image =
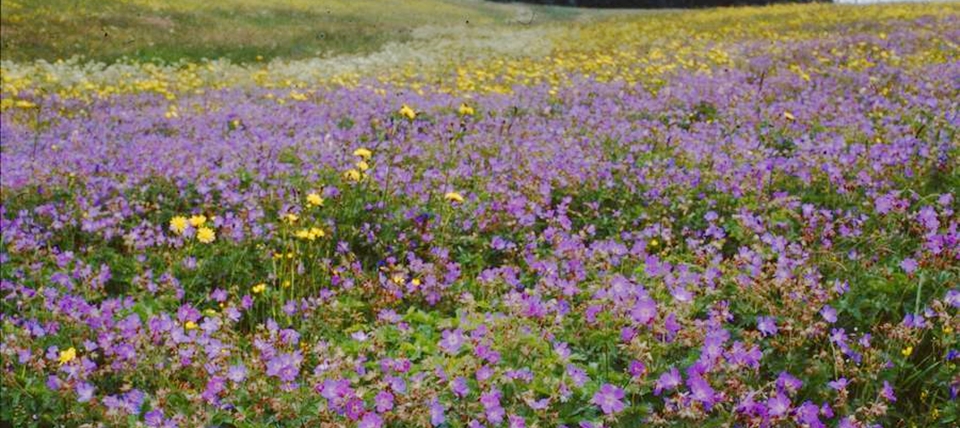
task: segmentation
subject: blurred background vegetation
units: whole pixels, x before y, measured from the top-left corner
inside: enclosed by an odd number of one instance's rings
[[[736,6],[761,5],[779,3],[812,3],[816,2],[825,3],[832,2],[829,0],[519,0],[521,2],[534,4],[576,7],[615,8],[684,8],[707,7]],[[513,3],[517,0],[490,0],[505,3]]]
[[[733,5],[784,2],[780,0],[528,0],[519,2],[500,0],[214,0],[4,0],[0,11],[1,59],[14,61],[65,60],[75,56],[108,63],[123,59],[166,62],[221,58],[240,63],[269,60],[276,57],[294,59],[375,52],[391,41],[402,42],[410,40],[415,29],[427,26],[456,27],[467,33],[476,28],[527,27],[594,18],[624,11],[590,9],[567,6],[658,8]]]
[[[509,4],[478,0],[218,0],[214,1],[190,0],[4,0],[0,15],[1,48],[0,59],[19,61],[68,59],[77,54],[87,59],[108,62],[124,58],[146,61],[158,60],[166,62],[207,58],[225,58],[237,62],[268,60],[275,57],[298,58],[344,54],[361,54],[379,50],[386,42],[410,40],[413,29],[425,26],[458,26],[467,31],[474,27],[534,25],[573,19],[588,12],[577,9],[551,6]]]

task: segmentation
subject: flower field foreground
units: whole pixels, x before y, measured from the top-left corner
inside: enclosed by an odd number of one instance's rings
[[[271,72],[309,66],[277,62],[258,68],[217,63],[176,66],[4,63],[2,102],[2,223],[2,420],[17,426],[94,423],[109,426],[605,427],[628,426],[948,426],[957,424],[960,237],[957,200],[960,111],[960,6],[943,4],[852,8],[821,6],[718,10],[642,15],[552,29],[551,53],[483,55],[365,70],[363,74],[276,78]]]

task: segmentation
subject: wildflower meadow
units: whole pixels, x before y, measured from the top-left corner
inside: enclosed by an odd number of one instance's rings
[[[423,25],[400,40],[377,34],[375,48],[319,58],[278,46],[269,53],[156,61],[126,56],[135,50],[119,43],[100,58],[52,58],[14,55],[2,59],[0,154],[0,344],[3,426],[260,427],[843,427],[956,427],[960,420],[960,215],[960,2],[858,6],[828,4],[586,14],[541,7],[540,22],[516,22],[507,4],[483,13],[492,24]],[[4,31],[39,15],[21,14],[29,1],[4,2]],[[187,8],[199,2],[179,0],[163,7]]]

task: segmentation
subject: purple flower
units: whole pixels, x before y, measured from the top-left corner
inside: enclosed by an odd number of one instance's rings
[[[508,428],[526,428],[526,424],[524,418],[520,416],[511,414],[512,415],[508,415]]]
[[[47,379],[46,384],[47,388],[53,391],[59,390],[61,383],[60,379],[57,376],[53,375],[49,375]]]
[[[764,337],[777,335],[778,331],[778,328],[776,324],[776,318],[771,316],[757,316],[757,327],[758,329]]]
[[[346,379],[336,380],[328,379],[323,382],[320,393],[322,397],[326,398],[331,407],[339,409],[344,403],[346,398],[353,395],[353,390],[350,386],[350,381]]]
[[[144,415],[144,421],[148,427],[160,427],[163,422],[163,411],[159,409],[154,409]]]
[[[755,345],[748,349],[746,349],[744,343],[737,340],[726,354],[727,360],[732,364],[739,366],[747,366],[758,370],[760,366],[760,360],[763,355],[759,347]]]
[[[465,338],[463,335],[462,330],[458,329],[452,331],[443,331],[440,346],[444,351],[455,356],[458,353],[461,347],[465,342]]]
[[[628,371],[633,378],[639,378],[646,373],[646,367],[644,363],[637,360],[635,360],[630,363]]]
[[[469,387],[466,378],[462,377],[458,377],[453,380],[451,384],[451,388],[454,393],[461,398],[465,397],[469,392]]]
[[[406,381],[402,377],[396,376],[387,376],[383,379],[387,382],[391,389],[402,394],[406,392]]]
[[[897,401],[892,385],[888,381],[884,381],[883,386],[881,392],[881,396],[889,402],[893,403]]]
[[[77,401],[81,403],[85,403],[92,399],[95,388],[91,383],[84,382],[78,383],[75,387],[75,391],[77,395]]]
[[[572,364],[568,364],[566,367],[566,373],[572,380],[574,384],[578,387],[582,387],[589,379],[589,378],[585,371]]]
[[[768,399],[765,404],[768,410],[769,416],[776,417],[785,415],[789,411],[791,404],[789,397],[779,391],[776,395]]]
[[[821,316],[829,323],[835,323],[837,320],[837,314],[836,310],[829,305],[824,305],[820,312]]]
[[[354,397],[349,399],[343,408],[343,411],[349,419],[356,420],[360,418],[365,412],[364,404],[362,400],[356,397]]]
[[[491,390],[481,394],[480,401],[484,409],[487,420],[496,425],[502,422],[505,415],[505,411],[501,406],[500,401],[501,395],[500,391],[496,389]]]
[[[662,374],[655,383],[654,395],[659,395],[666,390],[674,390],[681,384],[682,380],[681,374],[677,368],[673,367],[669,371]]]
[[[364,415],[358,424],[358,428],[381,428],[383,425],[383,420],[377,413],[369,412]]]
[[[388,411],[392,409],[394,405],[394,396],[388,391],[381,391],[376,395],[375,400],[375,405],[376,411],[382,413]]]
[[[952,290],[948,290],[944,298],[944,302],[950,305],[955,308],[960,308],[960,290],[954,289],[950,289]]]
[[[707,381],[697,374],[696,376],[690,376],[687,380],[687,385],[690,389],[692,398],[704,405],[704,407],[708,410],[714,405],[717,399],[715,391]]]
[[[491,378],[495,373],[494,369],[488,366],[483,366],[476,370],[476,378],[479,382],[483,382]]]
[[[935,209],[929,206],[924,206],[926,207],[921,208],[917,216],[917,217],[923,225],[925,229],[930,232],[936,232],[940,226],[940,223],[938,219],[937,214]]]
[[[445,409],[443,405],[436,398],[431,402],[430,409],[431,425],[438,426],[442,424],[446,421],[444,413]]]
[[[657,307],[656,302],[648,297],[645,297],[638,300],[634,305],[630,313],[631,317],[637,324],[646,325],[655,319],[657,315]]]
[[[291,382],[295,380],[298,375],[303,358],[302,354],[298,351],[291,353],[284,353],[269,360],[266,365],[267,369],[265,373],[269,376],[274,376],[285,382]]]
[[[624,396],[624,391],[611,384],[604,384],[594,395],[591,401],[594,404],[600,407],[605,414],[613,414],[621,412],[624,407],[622,400]]]
[[[212,404],[218,403],[219,395],[223,390],[225,386],[225,379],[218,376],[213,376],[208,381],[204,391],[201,395],[206,401]]]
[[[901,261],[900,266],[907,274],[912,274],[918,268],[918,264],[916,260],[912,258],[906,258]]]
[[[543,410],[549,407],[551,401],[550,398],[545,398],[539,400],[527,399],[526,402],[531,409],[536,410]]]
[[[230,380],[236,383],[240,383],[244,381],[247,375],[247,370],[245,365],[243,363],[231,366],[228,368],[226,377]]]
[[[145,394],[141,391],[137,389],[134,389],[118,396],[116,395],[106,396],[103,401],[104,405],[109,409],[122,411],[127,414],[135,415],[139,414],[143,402],[145,398]]]
[[[836,380],[828,382],[828,386],[833,389],[839,391],[841,391],[845,389],[849,382],[846,378],[840,378]]]
[[[907,327],[912,328],[916,328],[921,329],[926,327],[927,325],[926,319],[922,313],[914,314],[907,313],[904,317],[902,324]]]
[[[825,425],[819,420],[819,407],[809,401],[802,404],[797,410],[797,419],[805,426],[812,428],[825,428]]]
[[[788,372],[784,371],[779,374],[776,384],[778,390],[786,391],[792,394],[798,391],[802,387],[803,383],[802,381],[792,375]]]
[[[562,342],[558,342],[554,344],[554,350],[560,358],[562,360],[566,360],[570,358],[571,352],[568,345]]]
[[[480,401],[484,408],[496,407],[500,407],[500,399],[501,395],[500,391],[496,389],[491,390],[481,394]]]

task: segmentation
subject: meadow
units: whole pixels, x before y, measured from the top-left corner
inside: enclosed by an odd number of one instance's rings
[[[145,0],[47,3],[20,0],[3,4],[0,103],[0,357],[0,424],[34,426],[260,427],[264,426],[379,427],[918,427],[957,426],[960,388],[960,215],[960,3],[861,6],[811,5],[620,13],[433,0],[368,14],[379,2],[329,2],[331,45],[312,36],[327,10],[301,0],[278,2],[291,13],[263,12],[253,0],[214,2]],[[113,25],[112,34],[145,34],[147,39],[89,45],[78,19],[133,20],[138,12],[151,22]],[[352,16],[383,26],[353,40]],[[134,32],[165,19],[178,31]]]

